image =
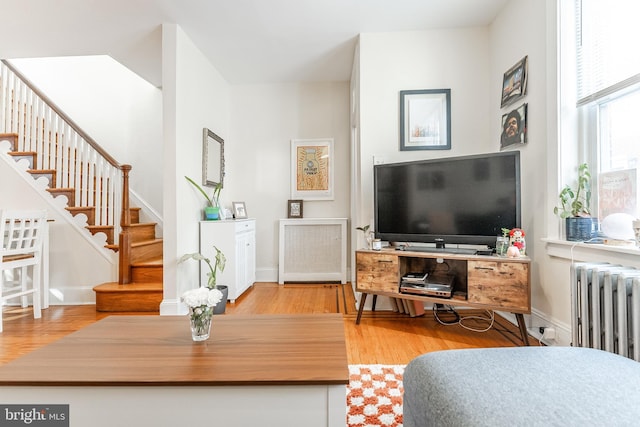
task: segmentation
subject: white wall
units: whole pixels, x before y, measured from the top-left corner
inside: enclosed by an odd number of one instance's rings
[[[109,56],[91,56],[14,59],[9,61],[33,83],[83,130],[120,163],[133,165],[130,177],[130,187],[157,213],[162,213],[162,187],[158,185],[162,178],[162,91],[132,72]]]
[[[498,151],[499,147],[498,139],[491,140],[490,90],[489,35],[488,28],[469,28],[396,33],[366,33],[360,35],[359,76],[360,95],[358,100],[360,132],[360,173],[361,187],[358,195],[362,201],[361,217],[353,220],[357,225],[373,224],[373,158],[386,163]],[[399,94],[400,90],[423,89],[442,89],[451,88],[451,150],[399,151]]]
[[[163,124],[165,165],[162,183],[164,194],[163,210],[165,219],[164,238],[164,298],[161,308],[161,314],[174,314],[180,311],[178,300],[184,290],[199,286],[199,270],[196,262],[177,265],[177,261],[184,253],[199,252],[199,223],[205,203],[201,195],[195,192],[183,176],[188,176],[198,182],[202,182],[202,128],[209,128],[224,139],[229,139],[230,117],[230,86],[179,26],[166,23],[163,27],[163,96],[164,118]]]
[[[231,117],[231,135],[225,142],[226,171],[225,186],[222,192],[223,205],[230,206],[232,201],[245,201],[249,217],[256,218],[257,261],[257,281],[277,281],[278,261],[278,219],[287,218],[287,200],[290,199],[290,151],[292,139],[334,138],[334,176],[335,184],[333,201],[304,201],[303,214],[305,218],[349,217],[349,86],[347,82],[331,83],[321,83],[254,85],[232,86]]]

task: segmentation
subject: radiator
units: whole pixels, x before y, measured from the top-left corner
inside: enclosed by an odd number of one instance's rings
[[[347,219],[282,219],[279,226],[279,270],[278,283],[282,284],[286,282],[315,282],[328,281],[346,283],[347,279],[346,261],[347,257],[347,236],[346,231]]]
[[[640,361],[640,270],[608,263],[575,263],[571,269],[572,297],[572,337],[574,346],[587,347],[600,349]]]

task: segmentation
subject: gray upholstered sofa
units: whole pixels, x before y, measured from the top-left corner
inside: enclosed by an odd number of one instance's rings
[[[403,379],[404,386],[403,413],[405,427],[454,426],[640,426],[640,363],[614,354],[592,349],[569,347],[519,347],[438,351],[417,357],[407,365]]]

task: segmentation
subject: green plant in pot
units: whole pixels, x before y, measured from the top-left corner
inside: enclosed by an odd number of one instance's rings
[[[370,225],[368,224],[360,227],[356,227],[356,230],[362,231],[365,239],[367,243],[367,249],[372,249],[373,234],[370,230]]]
[[[560,206],[554,207],[554,214],[565,220],[565,225],[566,239],[570,241],[582,241],[589,240],[597,235],[597,218],[593,218],[590,211],[591,195],[591,175],[589,169],[588,164],[584,163],[578,166],[578,174],[577,185],[574,189],[568,185],[563,188],[559,194]]]
[[[206,206],[204,211],[206,220],[216,220],[220,218],[220,214],[219,197],[222,187],[222,183],[217,183],[211,196],[208,195],[201,186],[197,184],[194,180],[186,176],[184,177],[203,195],[207,202],[207,206]]]
[[[213,265],[210,259],[199,253],[192,253],[183,255],[179,260],[178,263],[179,264],[187,260],[192,259],[205,262],[209,268],[207,283],[206,287],[210,289],[217,289],[221,291],[223,295],[221,302],[215,306],[213,313],[216,314],[220,314],[225,312],[226,303],[228,296],[228,287],[225,285],[217,285],[217,272],[223,272],[226,265],[226,258],[223,252],[214,245],[215,254],[216,252]]]

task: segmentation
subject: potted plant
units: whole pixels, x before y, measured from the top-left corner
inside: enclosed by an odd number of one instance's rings
[[[228,286],[224,285],[217,285],[217,271],[223,272],[226,264],[226,258],[223,252],[214,245],[214,249],[216,253],[215,258],[215,262],[212,266],[211,260],[199,253],[192,253],[183,255],[178,262],[179,264],[189,259],[193,259],[199,261],[203,261],[207,264],[209,271],[207,274],[208,278],[206,287],[210,289],[217,289],[222,292],[222,304],[217,304],[214,309],[213,314],[221,314],[225,312],[226,303],[228,296]]]
[[[372,249],[373,233],[368,229],[370,229],[370,225],[369,224],[360,227],[356,227],[357,230],[362,231],[365,239],[367,243],[367,249]]]
[[[222,188],[222,183],[217,183],[214,189],[213,193],[211,197],[205,192],[203,188],[199,185],[192,179],[186,176],[184,177],[194,186],[195,186],[205,198],[207,202],[207,206],[205,208],[205,220],[216,220],[220,218],[219,196]]]
[[[589,240],[596,236],[597,232],[597,218],[592,217],[590,209],[591,197],[591,176],[589,170],[588,164],[584,163],[578,166],[578,173],[577,188],[572,188],[568,185],[563,188],[559,194],[560,206],[554,207],[554,214],[565,220],[565,225],[566,239],[570,241],[582,241]]]

